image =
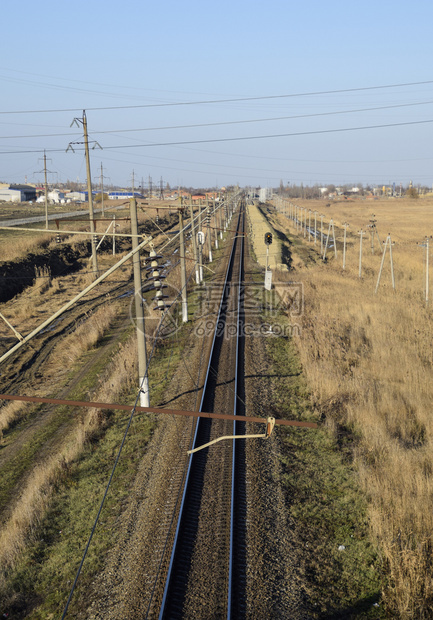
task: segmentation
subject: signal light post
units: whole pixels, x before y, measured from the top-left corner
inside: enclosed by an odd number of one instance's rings
[[[272,284],[272,272],[269,268],[269,247],[272,243],[272,233],[269,232],[265,233],[264,241],[266,245],[267,252],[266,253],[266,262],[265,281],[264,286],[266,290],[271,290]]]

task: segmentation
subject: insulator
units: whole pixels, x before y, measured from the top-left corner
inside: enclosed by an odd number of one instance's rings
[[[146,281],[148,282],[151,281],[159,280],[167,278],[166,277],[166,275],[158,275],[156,276],[148,276]]]
[[[147,262],[152,262],[157,261],[162,259],[163,257],[162,255],[158,255],[153,251],[151,251],[149,255],[150,256],[144,257],[144,260]]]

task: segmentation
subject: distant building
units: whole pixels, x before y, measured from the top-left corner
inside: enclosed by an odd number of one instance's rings
[[[199,193],[192,195],[192,201],[195,202],[202,201],[206,199],[206,195],[203,193]]]
[[[56,204],[64,203],[65,201],[65,195],[64,193],[57,190],[53,190],[49,192],[48,193],[47,197],[50,202]]]
[[[87,200],[87,192],[70,192],[65,195],[65,198],[75,202],[79,201],[84,202]]]
[[[0,201],[7,202],[18,202],[16,203],[22,202],[22,194],[20,190],[12,190],[8,188],[4,188],[6,189],[0,189]]]
[[[15,185],[11,184],[11,185],[0,188],[0,201],[13,202],[23,202],[36,200],[36,191],[35,187],[27,185]]]

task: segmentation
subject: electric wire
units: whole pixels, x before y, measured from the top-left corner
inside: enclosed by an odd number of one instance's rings
[[[216,143],[254,140],[290,137],[339,133],[357,131],[419,125],[433,123],[433,119],[427,119],[416,121],[408,121],[404,122],[341,128],[295,132],[260,135],[219,138],[212,138],[197,140],[189,140],[166,142],[109,146],[105,146],[103,150],[111,150],[168,146],[173,146],[195,144]],[[64,152],[64,149],[29,149],[25,150],[0,151],[0,154],[15,154]],[[85,151],[84,146],[75,148],[75,151]]]
[[[183,290],[182,288],[168,309],[167,308],[161,316],[151,352],[147,364],[143,379],[137,394],[136,399],[131,412],[112,470],[96,517],[77,572],[65,607],[62,616],[62,620],[65,618],[83,566],[101,514],[116,469],[130,428],[145,380],[148,374],[149,366],[155,352],[157,344],[162,327],[164,319],[173,305],[177,304]],[[195,265],[185,285],[186,287],[195,269]]]
[[[144,383],[146,377],[148,373],[148,369],[156,347],[157,338],[156,337],[147,363],[146,368],[142,382],[137,394],[136,399],[131,411],[128,421],[112,470],[96,517],[78,569],[65,607],[62,616],[62,620],[65,618],[83,566],[101,514],[116,469],[131,425]],[[161,317],[157,335],[158,335],[161,328],[165,312]]]
[[[149,131],[157,131],[179,129],[186,129],[208,127],[270,122],[327,116],[331,116],[371,111],[376,111],[427,105],[431,105],[433,101],[429,101],[398,104],[354,109],[296,115],[254,119],[248,119],[233,121],[225,121],[179,125],[139,128],[134,128],[111,130],[92,130],[91,135],[134,133]],[[20,135],[0,136],[0,139],[13,139],[51,137],[78,137],[77,134],[65,133],[54,133],[50,134],[38,134]]]
[[[197,105],[226,103],[250,101],[275,100],[289,98],[345,93],[378,90],[420,85],[432,84],[433,80],[424,80],[426,81],[411,82],[373,86],[344,89],[339,89],[277,95],[272,95],[249,97],[243,97],[219,99],[177,102],[171,102],[147,104],[116,106],[108,106],[90,107],[84,108],[89,111],[108,110],[134,109],[141,108],[168,107]],[[18,110],[0,111],[0,114],[20,114],[41,113],[72,112],[83,109],[78,107],[73,108],[33,110]]]

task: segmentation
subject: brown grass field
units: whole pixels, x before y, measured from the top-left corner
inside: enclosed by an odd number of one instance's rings
[[[329,261],[325,264],[319,255],[320,243],[298,235],[291,220],[281,213],[271,217],[275,225],[285,231],[292,243],[294,280],[304,282],[305,310],[302,320],[302,333],[297,343],[314,404],[336,436],[349,432],[355,436],[353,454],[360,484],[369,502],[369,519],[372,535],[378,542],[381,550],[382,580],[382,597],[388,613],[399,618],[429,618],[433,607],[433,420],[432,415],[433,389],[432,373],[433,353],[432,308],[425,303],[425,250],[417,244],[433,232],[433,199],[390,199],[370,202],[362,200],[328,203],[324,201],[293,201],[299,205],[325,214],[324,229],[326,233],[330,218],[335,219],[338,256],[328,252]],[[389,252],[386,256],[383,275],[378,292],[374,293],[381,260],[378,242],[372,256],[369,236],[364,238],[363,276],[358,278],[359,252],[359,229],[366,229],[373,212],[376,217],[380,241],[391,233],[396,281],[396,291],[391,285]],[[349,223],[346,268],[342,269],[342,222]]]

